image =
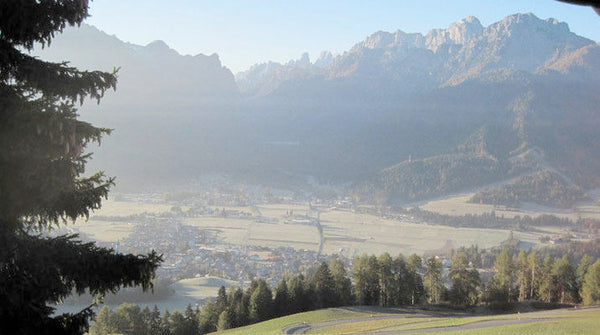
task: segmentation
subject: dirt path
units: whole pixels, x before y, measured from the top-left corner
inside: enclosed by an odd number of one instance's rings
[[[364,334],[390,335],[395,334],[420,333],[453,331],[466,330],[479,329],[493,327],[497,327],[518,324],[524,324],[528,323],[550,321],[556,320],[559,318],[545,318],[543,319],[516,319],[496,320],[482,321],[461,325],[429,328],[406,330],[393,330],[387,331],[383,330],[370,333],[361,333]]]
[[[306,323],[298,324],[286,327],[282,330],[282,334],[304,334],[311,329],[316,328],[321,328],[333,326],[346,323],[350,323],[368,321],[378,320],[397,319],[404,319],[409,318],[424,317],[421,315],[416,315],[405,314],[401,315],[391,315],[368,317],[363,317],[350,319],[331,321],[321,322],[312,324]]]
[[[480,321],[462,325],[405,330],[392,330],[378,329],[377,331],[358,334],[388,335],[397,334],[416,333],[439,332],[465,330],[504,326],[509,325],[530,323],[535,322],[552,321],[558,318],[541,318],[539,319],[514,319],[496,320]],[[295,325],[288,327],[282,330],[282,334],[306,334],[309,330],[329,327],[347,323],[351,323],[367,321],[391,319],[399,319],[414,318],[415,316],[383,316],[381,317],[368,317],[344,320],[333,321],[310,324],[307,323]],[[394,328],[398,327],[390,327]]]

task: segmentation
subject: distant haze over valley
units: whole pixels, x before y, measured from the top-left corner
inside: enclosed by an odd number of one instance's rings
[[[363,200],[404,203],[494,185],[495,189],[481,195],[480,202],[497,201],[507,194],[519,193],[522,185],[559,185],[575,199],[583,197],[586,190],[600,185],[600,46],[595,42],[570,32],[567,24],[553,19],[541,19],[532,14],[515,14],[484,28],[475,16],[459,20],[445,29],[433,29],[427,34],[377,31],[338,56],[325,51],[311,62],[308,54],[285,64],[273,63],[258,64],[235,75],[222,65],[217,55],[182,56],[160,41],[141,46],[125,43],[90,26],[68,29],[36,54],[47,60],[70,61],[74,66],[107,71],[119,66],[117,92],[109,92],[99,105],[88,101],[81,110],[83,118],[115,130],[96,151],[88,170],[103,169],[116,176],[119,186],[127,189],[182,182],[207,174],[225,174],[255,183],[279,186],[312,178],[318,182],[348,185],[348,191]],[[521,199],[558,206],[569,206],[569,200]]]

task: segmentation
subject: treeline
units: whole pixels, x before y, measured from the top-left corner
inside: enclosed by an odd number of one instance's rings
[[[513,183],[496,189],[481,191],[472,196],[469,202],[502,205],[512,207],[519,207],[523,201],[530,202],[557,208],[572,208],[575,203],[584,198],[584,194],[580,187],[565,182],[562,177],[553,172],[545,170],[536,173],[532,175],[523,176]]]
[[[515,216],[511,218],[496,215],[494,210],[490,213],[484,213],[480,215],[468,214],[457,216],[446,215],[430,211],[423,210],[417,207],[406,210],[402,210],[404,214],[410,215],[430,224],[437,224],[455,227],[488,228],[495,228],[512,229],[520,231],[524,231],[537,226],[558,226],[562,227],[577,226],[580,222],[575,222],[569,219],[547,214],[543,214],[536,217],[526,216]],[[589,219],[589,221],[595,224],[600,224],[598,220]]]
[[[600,260],[593,262],[592,258],[587,255],[583,256],[577,264],[566,254],[561,257],[553,257],[548,254],[544,256],[536,251],[527,252],[522,250],[516,256],[511,254],[505,248],[497,257],[494,267],[495,273],[488,284],[484,298],[484,301],[496,304],[504,304],[518,301],[533,300],[548,303],[578,303],[582,302],[587,305],[600,303]]]
[[[280,281],[274,290],[263,280],[253,280],[247,289],[231,288],[227,292],[225,287],[221,287],[215,300],[207,302],[201,310],[188,306],[183,314],[178,311],[161,313],[156,307],[152,311],[147,307],[143,309],[133,304],[123,304],[114,311],[105,306],[100,310],[90,330],[90,335],[105,335],[115,333],[138,335],[144,334],[159,335],[182,335],[203,334],[221,330],[243,326],[273,318],[301,312],[324,308],[351,305],[355,303],[351,281],[342,262],[338,259],[333,259],[329,265],[323,262],[309,278],[301,274]]]
[[[254,280],[247,289],[231,288],[227,291],[222,286],[215,301],[209,301],[200,311],[189,306],[184,313],[178,311],[161,313],[156,307],[152,310],[129,304],[123,304],[114,311],[105,306],[100,311],[90,330],[90,335],[104,335],[114,333],[130,334],[195,335],[242,326],[286,315],[317,309],[358,304],[389,307],[410,305],[443,304],[460,307],[486,304],[493,308],[508,308],[518,301],[538,301],[544,303],[573,303],[600,304],[600,260],[593,262],[591,257],[584,255],[578,263],[573,262],[568,256],[554,257],[534,251],[529,252],[504,249],[494,256],[494,274],[485,285],[477,267],[482,265],[481,255],[475,247],[451,253],[450,264],[437,257],[422,258],[414,254],[406,258],[402,255],[393,257],[386,253],[378,257],[365,255],[355,258],[351,272],[347,273],[344,264],[337,258],[328,263],[322,263],[307,277],[301,274],[280,281],[274,290],[263,280]]]

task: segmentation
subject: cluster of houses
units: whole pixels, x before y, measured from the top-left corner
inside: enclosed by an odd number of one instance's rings
[[[304,268],[314,265],[318,259],[317,252],[310,250],[299,250],[288,247],[269,248],[250,245],[235,245],[221,243],[219,239],[219,231],[215,229],[204,229],[183,224],[181,219],[147,216],[145,221],[137,225],[135,231],[128,237],[111,246],[122,252],[141,253],[146,253],[153,250],[163,254],[164,261],[157,272],[157,276],[173,282],[182,279],[210,275],[241,282],[249,281],[255,278],[262,278],[274,284],[281,280],[284,275],[298,273]]]

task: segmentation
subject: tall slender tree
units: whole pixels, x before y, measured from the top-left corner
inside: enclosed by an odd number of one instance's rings
[[[532,273],[530,264],[527,258],[527,253],[523,250],[521,250],[517,257],[516,268],[516,283],[518,287],[519,291],[519,296],[518,301],[524,301],[530,299],[531,288],[532,284]]]
[[[477,303],[480,286],[480,279],[478,271],[475,269],[470,269],[469,266],[466,253],[461,251],[454,254],[452,258],[452,262],[449,274],[450,279],[452,283],[452,287],[450,291],[450,296],[451,302],[457,305],[473,305]]]
[[[529,299],[535,299],[539,298],[540,278],[540,274],[541,262],[540,257],[536,251],[531,251],[527,258],[528,263],[531,273],[531,279]]]
[[[579,263],[577,269],[577,280],[579,289],[581,289],[583,284],[583,281],[587,272],[589,268],[592,264],[593,263],[590,257],[586,254],[584,254]]]
[[[589,268],[584,277],[581,292],[583,302],[585,305],[598,304],[600,303],[600,259],[593,264]]]
[[[407,269],[406,278],[408,291],[409,295],[410,303],[412,305],[419,303],[424,294],[423,280],[419,272],[421,271],[422,265],[422,258],[415,254],[413,254],[408,257],[407,262]]]
[[[263,280],[259,280],[258,285],[251,295],[249,303],[249,318],[251,322],[258,322],[266,320],[273,317],[272,312],[272,293],[267,283]]]
[[[424,286],[428,302],[432,304],[438,304],[441,300],[445,287],[443,280],[443,265],[440,260],[435,257],[431,257],[426,260],[426,271],[423,279],[424,283]]]
[[[290,304],[288,312],[291,313],[295,313],[309,310],[311,305],[310,297],[306,289],[306,281],[303,276],[304,275],[300,274],[293,277],[287,282]]]
[[[561,303],[570,302],[576,302],[579,300],[576,270],[570,261],[569,257],[565,254],[564,256],[556,260],[552,268],[552,272],[551,272],[556,292],[557,298]]]
[[[376,257],[363,254],[362,256],[355,258],[353,266],[352,276],[353,276],[355,284],[355,292],[358,304],[361,305],[376,305],[379,303],[380,283],[380,272],[378,269],[378,261]]]
[[[404,305],[409,304],[410,300],[410,295],[409,284],[407,280],[406,281],[408,271],[407,268],[407,263],[404,255],[400,253],[393,261],[391,270],[393,275],[392,289],[391,302],[390,300],[391,305]]]
[[[232,328],[233,320],[235,316],[234,315],[232,309],[228,308],[222,312],[219,316],[217,326],[217,330],[220,331]]]
[[[392,257],[387,252],[380,255],[377,259],[377,264],[376,268],[378,279],[378,302],[380,306],[389,306],[393,305],[395,300],[394,296],[398,294],[395,283],[394,278],[392,271],[393,261]]]
[[[148,290],[161,257],[153,252],[147,256],[124,255],[91,243],[83,243],[74,236],[44,237],[40,234],[42,230],[82,217],[88,217],[91,210],[99,208],[114,179],[105,177],[101,172],[82,178],[85,166],[90,154],[81,154],[88,143],[97,142],[110,131],[79,120],[75,106],[87,97],[99,101],[105,91],[116,87],[116,73],[79,71],[66,63],[49,63],[28,55],[36,43],[48,46],[54,35],[68,25],[79,25],[88,15],[88,0],[22,0],[0,2],[0,299],[0,334],[81,334],[87,331],[89,319],[94,314],[91,307],[74,314],[53,315],[54,309],[47,304],[60,301],[73,292],[99,294],[116,291],[123,286],[141,286]]]
[[[312,276],[310,284],[314,290],[315,298],[314,304],[316,309],[332,307],[339,305],[339,297],[336,296],[335,283],[332,275],[327,264],[324,261],[318,268],[314,275]]]
[[[344,263],[340,259],[336,258],[330,262],[330,268],[334,282],[336,294],[339,298],[339,305],[344,306],[350,305],[354,303],[354,299],[352,291],[352,284],[345,267]]]
[[[106,335],[114,333],[117,331],[114,321],[113,313],[107,305],[104,305],[100,310],[95,319],[94,323],[90,329],[90,335]]]
[[[511,255],[508,249],[504,247],[497,258],[494,267],[496,272],[493,278],[493,287],[491,288],[497,292],[496,296],[505,302],[512,302],[514,294],[514,287],[516,275],[515,270],[515,265]]]
[[[244,325],[248,323],[248,307],[245,303],[244,294],[243,290],[240,288],[235,289],[231,288],[229,294],[228,300],[230,305],[232,320],[229,320],[232,327],[238,327]]]
[[[273,301],[273,313],[276,317],[287,315],[290,308],[290,300],[286,280],[282,279],[276,287],[275,291],[275,295]]]
[[[538,283],[538,291],[539,299],[547,303],[556,301],[556,290],[555,285],[552,274],[552,269],[554,265],[554,259],[549,256],[545,256],[543,261],[538,271],[538,275],[537,279]]]

